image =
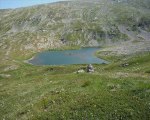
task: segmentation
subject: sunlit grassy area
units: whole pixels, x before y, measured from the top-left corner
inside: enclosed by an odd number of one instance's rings
[[[150,120],[150,68],[149,70],[150,63],[150,53],[146,53],[142,55],[126,56],[125,60],[121,59],[122,60],[116,59],[115,63],[113,62],[108,65],[94,65],[95,69],[95,73],[83,73],[79,74],[75,73],[78,69],[85,69],[87,65],[79,65],[57,66],[34,66],[23,63],[20,63],[20,67],[16,70],[9,71],[5,72],[1,72],[1,74],[8,74],[11,76],[9,77],[0,76],[0,119],[17,119],[21,120],[32,119],[39,119],[43,120],[47,119],[52,120],[67,120],[71,119],[76,120],[88,119],[93,120],[99,119],[106,120],[116,119],[123,120]],[[121,65],[128,62],[128,66],[123,66]]]
[[[149,33],[150,31],[150,4],[149,0],[85,0],[72,1],[65,1],[54,4],[49,4],[16,9],[0,10],[0,120],[150,120],[150,52],[139,52],[142,51],[150,51]],[[33,66],[24,62],[39,52],[47,50],[56,50],[77,49],[89,46],[100,46],[105,49],[98,51],[95,55],[103,59],[107,60],[110,64],[93,65],[96,71],[92,73],[77,73],[78,70],[86,70],[87,65],[46,66]]]

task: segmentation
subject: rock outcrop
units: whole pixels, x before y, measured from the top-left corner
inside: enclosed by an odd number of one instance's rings
[[[88,73],[94,72],[94,68],[90,63],[87,67],[87,72],[90,72]]]

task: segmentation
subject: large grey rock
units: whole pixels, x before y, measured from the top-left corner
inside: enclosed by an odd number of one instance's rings
[[[94,72],[94,68],[90,63],[87,67],[87,72]]]

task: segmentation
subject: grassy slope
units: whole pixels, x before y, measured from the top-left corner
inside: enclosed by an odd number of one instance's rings
[[[60,67],[52,66],[34,66],[22,63],[20,68],[16,70],[5,72],[2,74],[9,74],[12,76],[10,78],[6,78],[0,77],[0,97],[1,102],[0,107],[1,111],[0,112],[1,119],[48,119],[52,120],[59,119],[57,120],[64,119],[95,119],[99,118],[105,120],[115,119],[132,120],[149,120],[150,118],[150,77],[150,70],[148,66],[150,66],[150,53],[146,53],[142,55],[128,56],[122,60],[116,59],[112,59],[116,61],[108,65],[94,65],[96,72],[91,74],[86,73],[80,74],[73,73],[78,70],[87,66],[83,65],[79,65],[59,66]],[[130,66],[122,67],[120,66],[124,63],[128,63]]]
[[[140,25],[140,27],[149,31],[149,11],[142,8],[138,8],[136,4],[134,6],[127,6],[123,4],[115,4],[114,7],[109,7],[114,11],[107,13],[107,11],[100,15],[99,9],[104,7],[100,6],[97,7],[83,8],[83,11],[78,11],[81,6],[77,4],[76,9],[71,11],[73,12],[68,15],[68,8],[70,13],[70,7],[58,6],[43,6],[28,9],[16,10],[11,13],[14,13],[4,17],[6,18],[1,21],[1,26],[0,33],[2,37],[0,41],[4,42],[0,49],[0,58],[3,59],[5,52],[11,47],[7,60],[0,61],[0,119],[51,119],[49,120],[62,119],[97,119],[97,118],[105,120],[110,119],[149,120],[150,118],[150,75],[150,54],[148,53],[131,56],[105,56],[105,52],[97,55],[105,58],[111,62],[109,65],[94,65],[96,69],[96,73],[91,74],[84,73],[80,74],[73,73],[78,70],[87,66],[85,65],[53,66],[32,66],[21,62],[32,55],[35,51],[29,50],[20,50],[24,49],[24,45],[33,44],[38,48],[37,45],[41,39],[49,37],[49,33],[55,32],[54,39],[60,39],[63,33],[65,38],[76,43],[76,39],[80,38],[84,43],[89,33],[96,34],[96,39],[102,41],[105,33],[108,33],[111,37],[115,36],[113,40],[119,40],[120,32],[118,35],[118,29],[115,27],[119,24],[127,25],[131,29],[136,30],[137,26]],[[25,23],[23,22],[28,21],[29,28],[34,30],[35,22],[41,21],[38,25],[38,31],[35,33],[31,33],[26,26],[25,31],[13,34],[4,34],[12,27],[13,23],[18,24],[15,26],[23,26],[20,22]],[[59,23],[59,14],[55,15],[58,11],[62,14],[61,19],[81,17],[82,19],[78,21],[72,21],[70,27],[67,22],[65,27],[61,24],[63,23],[51,25],[46,27],[48,21],[55,18],[56,23]],[[3,71],[7,66],[16,64],[20,67],[16,70],[8,71]],[[42,22],[40,14],[46,13],[47,11],[50,12],[48,17]],[[128,63],[130,66],[121,67],[123,63]],[[47,32],[42,33],[40,29],[43,29],[47,28]],[[66,11],[63,15],[61,9],[65,9]],[[81,35],[80,29],[83,29],[84,33]],[[136,16],[130,16],[132,12]],[[103,31],[102,27],[109,31]],[[66,46],[64,49],[70,48],[70,46]],[[99,18],[94,21],[95,16]],[[62,30],[63,30],[61,34],[57,34]],[[73,48],[74,44],[71,44],[71,48]],[[53,47],[49,48],[43,48],[46,49],[52,49]],[[37,13],[36,9],[40,9]],[[7,75],[12,75],[9,77],[5,76]],[[115,12],[116,17],[113,17]],[[49,11],[49,8],[53,9]],[[81,15],[77,14],[81,12]],[[6,45],[6,48],[2,47]]]
[[[90,45],[90,41],[95,40],[99,42],[99,45],[115,43],[124,41],[128,39],[127,35],[120,32],[117,25],[122,25],[127,26],[129,30],[133,31],[138,32],[138,28],[148,31],[150,31],[150,14],[148,5],[149,5],[147,0],[143,0],[139,5],[139,0],[134,0],[134,2],[128,0],[128,3],[120,2],[114,2],[113,4],[109,1],[103,0],[95,0],[95,2],[86,0],[85,1],[75,2],[77,1],[67,2],[63,2],[55,4],[42,5],[25,8],[10,10],[0,10],[0,58],[4,57],[4,60],[0,62],[0,65],[5,64],[5,60],[6,60],[5,56],[10,59],[11,62],[14,59],[19,56],[23,57],[24,56],[30,55],[39,51],[58,48],[69,48],[81,46],[86,46]],[[67,42],[63,44],[61,40],[63,37]]]

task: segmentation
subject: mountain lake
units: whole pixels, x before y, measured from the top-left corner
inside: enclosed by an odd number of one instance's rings
[[[35,65],[62,65],[79,64],[107,64],[108,62],[102,59],[98,58],[95,56],[95,52],[99,50],[101,48],[95,47],[88,47],[86,48],[82,48],[78,50],[71,50],[55,51],[46,51],[39,53],[35,56],[32,59],[28,60],[28,63]]]

